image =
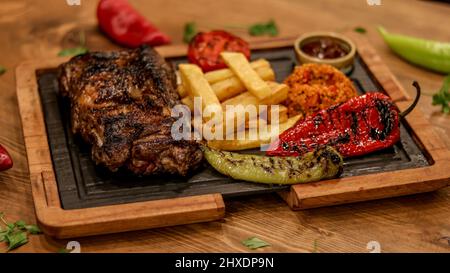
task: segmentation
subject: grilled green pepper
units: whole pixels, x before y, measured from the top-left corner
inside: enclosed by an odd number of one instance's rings
[[[343,161],[341,156],[336,150],[331,147],[324,147],[308,153],[300,157],[276,157],[235,153],[215,150],[205,146],[201,148],[203,149],[205,157],[211,166],[212,166],[219,172],[235,179],[254,182],[272,184],[290,184],[310,182],[336,177],[342,173],[343,165]]]
[[[380,27],[378,29],[385,41],[392,50],[406,60],[414,64],[442,73],[450,73],[450,43],[446,43],[428,40],[402,35],[388,33],[384,28]]]

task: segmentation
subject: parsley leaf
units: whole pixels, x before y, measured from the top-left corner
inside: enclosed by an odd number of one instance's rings
[[[36,225],[26,225],[25,228],[30,234],[38,234],[42,233],[42,232],[38,226]]]
[[[365,28],[361,27],[358,27],[354,28],[354,31],[359,33],[364,34],[367,32]]]
[[[247,239],[243,241],[242,240],[242,244],[250,249],[255,249],[263,247],[270,246],[270,244],[256,237],[251,237]]]
[[[28,233],[33,234],[37,234],[42,232],[36,225],[28,225],[22,220],[17,221],[14,223],[8,223],[4,218],[4,213],[0,211],[0,222],[7,227],[4,231],[0,225],[0,242],[6,242],[8,245],[8,251],[15,249],[27,243],[28,241]]]
[[[58,250],[57,253],[70,253],[69,250],[65,249],[66,248],[62,248]]]
[[[86,47],[80,46],[79,47],[64,49],[59,52],[58,55],[59,56],[63,57],[68,56],[75,56],[85,54],[89,51],[88,50]]]
[[[3,242],[5,240],[5,236],[7,235],[9,231],[7,230],[3,230],[0,226],[0,242]]]
[[[279,33],[278,27],[273,19],[265,23],[258,23],[248,26],[250,27],[240,26],[223,26],[224,29],[231,29],[229,28],[243,30],[247,29],[248,33],[252,36],[264,36],[262,35],[277,36]],[[183,40],[185,43],[189,43],[198,32],[198,25],[194,22],[189,22],[184,25]]]
[[[6,68],[5,67],[0,65],[0,75],[4,74],[6,72]]]
[[[253,25],[249,27],[248,31],[250,35],[255,36],[260,36],[264,35],[277,36],[279,32],[274,20],[270,20],[269,22],[265,23],[258,23]]]
[[[184,27],[183,41],[186,43],[190,43],[190,42],[193,38],[198,32],[196,23],[194,22],[188,22],[190,23],[186,23]]]
[[[5,236],[5,238],[6,242],[10,245],[8,247],[8,251],[15,249],[27,243],[28,241],[27,234],[26,232],[18,231],[19,232],[10,233]]]
[[[25,227],[26,223],[22,220],[20,220],[16,222],[15,225],[16,226],[20,229],[23,229],[21,230],[25,229]]]
[[[448,76],[444,78],[444,80],[443,84],[441,88],[438,92],[433,95],[433,99],[432,104],[435,105],[441,105],[442,107],[441,111],[446,114],[450,114],[450,75],[448,75]]]

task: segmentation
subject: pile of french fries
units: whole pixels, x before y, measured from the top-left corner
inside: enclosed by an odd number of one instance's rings
[[[209,140],[208,145],[214,148],[224,150],[241,150],[260,147],[261,145],[269,143],[273,136],[293,126],[299,118],[299,116],[288,118],[287,112],[287,108],[279,104],[287,99],[288,91],[288,86],[275,82],[275,74],[268,61],[263,58],[250,63],[242,53],[228,52],[222,52],[221,56],[229,68],[209,72],[204,74],[199,67],[193,64],[180,64],[179,69],[180,83],[177,88],[183,104],[184,104],[194,111],[194,97],[201,97],[202,101],[202,110],[207,106],[225,110],[228,105],[235,106],[243,105],[241,106],[253,105],[257,107],[261,105],[268,105],[266,120],[259,115],[256,120],[251,120],[249,116],[245,116],[245,125],[243,127],[247,136],[250,124],[256,124],[257,126],[263,122],[267,125],[268,131],[259,133],[257,139],[251,139],[247,137],[245,139],[215,140]],[[278,113],[278,130],[272,130],[270,129],[273,122],[270,118],[272,109],[277,109]],[[279,107],[272,107],[276,105]]]

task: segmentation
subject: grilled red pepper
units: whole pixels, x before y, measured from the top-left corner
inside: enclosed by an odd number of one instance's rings
[[[400,138],[399,119],[409,113],[415,106],[420,96],[420,88],[416,81],[412,84],[417,88],[417,95],[413,104],[404,112],[400,114],[397,108],[388,96],[378,92],[368,93],[358,97],[353,98],[346,102],[320,111],[297,122],[298,123],[280,135],[278,140],[271,144],[267,152],[268,155],[277,156],[295,156],[300,155],[324,145],[330,145],[334,147],[345,157],[359,156],[389,147],[395,144]]]
[[[130,47],[137,47],[143,44],[154,46],[166,44],[170,43],[170,38],[160,31],[130,5],[127,0],[100,0],[97,10],[97,15],[100,28],[115,41],[120,44]]]
[[[0,171],[3,171],[9,169],[13,166],[13,162],[10,156],[6,150],[1,144],[0,147]]]

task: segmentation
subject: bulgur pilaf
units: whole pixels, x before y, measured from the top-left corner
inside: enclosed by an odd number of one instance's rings
[[[296,67],[291,75],[283,82],[288,85],[290,89],[286,103],[288,108],[288,115],[292,116],[300,114],[304,117],[316,111],[328,108],[333,105],[344,102],[353,97],[357,96],[357,92],[350,79],[345,76],[342,72],[330,65],[324,64],[306,64]]]

